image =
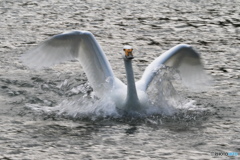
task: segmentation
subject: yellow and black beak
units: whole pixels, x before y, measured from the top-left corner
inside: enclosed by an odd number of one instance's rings
[[[124,46],[123,50],[125,53],[125,58],[128,59],[133,59],[134,58],[133,55],[132,51],[133,53],[133,48],[130,46]]]

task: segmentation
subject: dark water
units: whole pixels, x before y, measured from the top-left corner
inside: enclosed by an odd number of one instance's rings
[[[0,132],[0,159],[124,159],[239,159],[239,156],[229,156],[221,155],[217,153],[235,152],[240,154],[240,132],[239,117],[240,83],[239,78],[240,58],[239,53],[240,39],[239,35],[240,31],[240,5],[238,0],[205,1],[201,0],[165,1],[78,1],[62,1],[48,0],[32,2],[23,0],[10,1],[2,0],[0,4],[1,21],[0,26]],[[173,83],[174,91],[168,81],[161,87],[152,91],[154,104],[159,102],[154,97],[156,92],[163,91],[172,97],[166,100],[169,105],[163,106],[161,114],[150,114],[144,117],[122,117],[112,116],[108,113],[115,113],[108,105],[99,110],[93,107],[79,108],[74,102],[78,103],[80,97],[85,96],[84,102],[89,104],[91,100],[91,89],[86,82],[86,78],[78,62],[69,62],[41,71],[32,71],[22,64],[19,60],[20,55],[28,49],[53,35],[69,30],[90,30],[96,37],[106,54],[117,77],[125,82],[125,74],[124,67],[117,53],[121,51],[123,45],[128,44],[134,46],[135,51],[139,53],[133,63],[136,79],[139,79],[147,65],[162,53],[177,44],[182,43],[190,44],[200,52],[207,73],[213,77],[214,85],[204,92],[192,92]],[[87,116],[83,116],[83,111],[87,111]]]
[[[163,73],[173,73],[167,70],[162,69],[148,92],[152,102],[159,105],[157,107],[149,106],[151,110],[150,114],[139,117],[127,116],[119,115],[112,104],[105,101],[97,100],[91,97],[92,90],[86,81],[77,79],[66,75],[61,75],[55,78],[40,76],[30,78],[30,80],[23,79],[19,76],[17,80],[1,79],[2,89],[7,97],[11,99],[9,103],[10,105],[6,105],[1,112],[1,151],[2,159],[40,159],[46,157],[49,159],[159,159],[183,157],[196,156],[202,158],[211,156],[209,151],[205,148],[209,144],[200,141],[210,139],[211,135],[205,134],[206,125],[209,125],[208,119],[216,112],[211,109],[211,104],[200,99],[199,104],[189,96],[184,95],[184,88],[179,92],[173,87],[174,80],[173,76],[167,76]],[[198,151],[192,150],[193,147],[202,149]],[[165,75],[160,84],[159,78],[164,75]]]

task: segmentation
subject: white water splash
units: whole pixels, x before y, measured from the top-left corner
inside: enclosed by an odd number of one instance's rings
[[[147,92],[149,100],[148,106],[144,107],[145,110],[144,114],[139,115],[144,117],[158,114],[163,115],[171,116],[180,112],[192,111],[201,110],[205,109],[202,107],[198,107],[195,100],[187,99],[176,91],[172,83],[175,79],[180,80],[180,78],[176,72],[170,68],[162,66],[156,73],[157,74],[149,87]],[[52,107],[38,105],[28,104],[27,107],[31,108],[31,109],[49,114],[55,114],[75,118],[89,118],[93,119],[109,117],[118,118],[124,116],[117,108],[114,101],[107,96],[99,99],[88,93],[86,84],[84,84],[73,88],[69,88],[69,92],[73,92],[76,94],[80,93],[80,92],[85,94],[78,98],[65,100],[56,106]],[[68,86],[66,81],[64,81],[64,86]]]
[[[173,82],[174,82],[179,85],[180,85],[181,79],[178,73],[173,69],[165,66],[162,66],[157,70],[156,75],[148,89],[148,93],[149,99],[151,105],[148,108],[148,114],[157,114],[155,113],[167,115],[171,116],[180,112],[184,112],[187,110],[202,110],[196,105],[196,101],[191,99],[187,99],[185,96],[178,93],[172,83]]]

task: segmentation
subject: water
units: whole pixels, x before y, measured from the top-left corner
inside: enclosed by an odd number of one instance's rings
[[[210,114],[209,110],[203,110],[204,106],[198,107],[195,101],[186,99],[175,90],[173,86],[168,80],[174,77],[169,77],[160,81],[156,80],[153,84],[159,83],[160,86],[148,93],[154,95],[159,94],[158,97],[151,96],[153,105],[157,103],[158,98],[164,100],[160,106],[152,105],[151,112],[143,117],[126,117],[119,115],[111,102],[102,101],[91,96],[91,89],[88,84],[80,81],[76,83],[75,78],[68,78],[59,76],[57,79],[45,80],[44,77],[33,78],[33,85],[38,86],[36,91],[37,97],[33,95],[28,95],[30,99],[23,109],[16,104],[14,108],[9,109],[7,113],[1,115],[1,134],[0,138],[1,146],[1,159],[40,159],[44,157],[50,159],[159,159],[173,157],[184,156],[182,151],[177,151],[183,147],[183,143],[186,148],[194,146],[202,146],[194,137],[204,138],[202,131],[203,126]],[[198,155],[198,157],[209,156],[207,152],[202,152],[188,151],[185,155]],[[5,82],[10,85],[22,85],[26,83],[19,78],[18,82],[12,80]],[[169,70],[162,70],[157,77],[168,74]],[[40,94],[42,92],[50,94],[46,97]],[[56,101],[55,105],[48,100],[51,95],[51,101]],[[54,96],[50,93],[52,92],[60,96]],[[191,138],[190,142],[183,141]],[[65,93],[62,97],[62,90]],[[173,97],[168,97],[171,93]]]
[[[239,1],[215,0],[184,1],[168,0],[145,2],[127,1],[66,1],[46,0],[39,2],[28,2],[24,0],[6,1],[2,0],[0,4],[1,19],[0,68],[0,159],[24,160],[31,159],[66,159],[70,160],[82,159],[86,160],[93,159],[211,159],[239,159],[239,156],[217,156],[211,153],[240,152],[239,101],[240,90],[239,71]],[[152,106],[150,106],[151,112],[144,117],[126,117],[117,114],[113,104],[109,102],[106,106],[97,104],[101,101],[91,96],[91,91],[78,62],[65,63],[50,69],[39,71],[31,71],[19,62],[19,56],[33,46],[54,35],[62,32],[76,29],[92,31],[106,53],[114,72],[121,80],[125,80],[125,69],[117,54],[122,50],[122,46],[126,44],[134,46],[137,51],[133,64],[136,78],[139,79],[148,64],[166,50],[180,43],[186,43],[192,45],[200,52],[206,71],[214,77],[214,84],[212,88],[204,92],[192,92],[179,86],[177,81],[165,81],[159,86],[150,90]],[[89,104],[81,106],[85,110],[80,110],[78,104],[84,103]],[[158,94],[171,95],[164,98]],[[178,79],[177,75],[173,78]]]
[[[113,118],[125,118],[126,114],[119,111],[116,105],[111,96],[106,96],[101,98],[95,97],[89,84],[85,83],[78,86],[72,88],[72,87],[66,78],[63,82],[56,86],[59,90],[63,90],[66,94],[66,98],[61,102],[55,106],[50,106],[53,104],[45,100],[37,105],[37,103],[31,104],[27,104],[26,107],[40,113],[56,115],[65,117],[81,119],[86,118],[93,120],[103,119],[108,117]],[[187,119],[192,116],[190,112],[198,112],[201,116],[201,112],[207,109],[202,106],[196,106],[194,100],[188,99],[176,91],[172,83],[173,82],[181,84],[181,80],[180,76],[176,73],[174,69],[165,66],[161,66],[156,72],[156,75],[149,87],[147,91],[148,97],[148,101],[147,106],[143,106],[143,111],[139,113],[136,112],[136,115],[130,116],[132,118],[143,118],[148,117],[153,115],[162,116],[168,116],[172,117],[178,115],[182,115],[188,113],[190,115],[185,115]],[[44,84],[40,86],[44,86],[47,88],[48,84]],[[43,103],[48,106],[42,106]],[[76,95],[73,98],[72,95]]]

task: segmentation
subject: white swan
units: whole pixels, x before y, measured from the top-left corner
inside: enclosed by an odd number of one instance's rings
[[[204,82],[206,77],[199,55],[191,46],[183,44],[178,45],[169,50],[161,55],[148,66],[139,81],[135,83],[134,79],[134,75],[131,62],[133,58],[132,51],[133,49],[129,46],[124,47],[125,54],[123,54],[123,58],[126,70],[127,80],[127,85],[126,85],[114,76],[112,69],[102,49],[94,37],[93,34],[87,31],[73,31],[57,35],[56,35],[42,43],[34,49],[22,55],[22,61],[29,67],[37,69],[50,66],[66,60],[78,59],[79,60],[94,91],[96,96],[100,98],[108,95],[114,102],[119,110],[139,112],[145,107],[148,100],[146,91],[153,79],[158,68],[162,65],[174,67],[179,70],[181,76],[183,81],[186,85],[195,87]]]

